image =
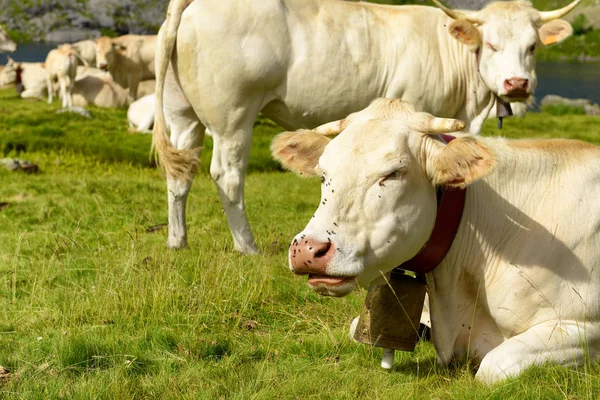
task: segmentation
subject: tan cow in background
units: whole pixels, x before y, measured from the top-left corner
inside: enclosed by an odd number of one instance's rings
[[[156,35],[126,35],[115,38],[103,37],[96,39],[96,64],[98,68],[108,70],[113,77],[113,79],[123,87],[129,89],[129,95],[131,103],[138,98],[138,86],[141,81],[155,78],[155,65],[154,65],[156,42]]]
[[[46,71],[42,63],[17,62],[8,56],[8,61],[0,73],[0,86],[15,84],[21,84],[23,91],[19,94],[23,98],[43,98],[47,96],[47,78]]]

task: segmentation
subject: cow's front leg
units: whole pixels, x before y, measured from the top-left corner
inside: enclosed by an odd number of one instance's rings
[[[528,367],[549,362],[565,365],[580,365],[586,361],[593,361],[599,358],[600,352],[600,322],[556,321],[547,322],[535,326],[522,333],[507,340],[488,353],[483,359],[475,378],[490,385],[511,376],[519,375],[522,371]]]

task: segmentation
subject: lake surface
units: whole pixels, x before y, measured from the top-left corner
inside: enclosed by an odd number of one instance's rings
[[[590,99],[596,103],[600,104],[600,63],[557,63],[539,62],[537,66],[538,82],[538,86],[535,96],[539,102],[546,94],[556,94],[564,97],[573,98],[585,98]],[[56,46],[52,44],[21,44],[16,52],[10,56],[17,61],[38,62],[43,62],[49,50]],[[0,64],[5,64],[7,60],[6,54],[0,54]]]

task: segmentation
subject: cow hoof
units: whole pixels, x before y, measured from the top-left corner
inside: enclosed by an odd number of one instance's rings
[[[177,240],[179,241],[173,240],[168,240],[166,243],[166,247],[169,249],[175,250],[184,249],[188,247],[187,240]]]
[[[248,246],[237,246],[237,245],[233,247],[238,252],[248,255],[257,255],[259,254],[259,250],[257,246],[256,245]]]

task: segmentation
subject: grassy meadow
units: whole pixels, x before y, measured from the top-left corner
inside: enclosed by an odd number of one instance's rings
[[[0,363],[10,374],[0,374],[0,398],[13,399],[155,398],[160,399],[358,399],[509,399],[596,399],[600,390],[600,365],[590,364],[576,368],[552,366],[532,368],[520,377],[489,387],[473,381],[473,366],[438,367],[431,343],[420,343],[414,353],[396,353],[395,368],[389,372],[379,368],[381,349],[352,342],[347,336],[349,322],[360,312],[366,291],[360,290],[341,300],[321,297],[311,291],[303,279],[294,277],[287,268],[287,248],[292,236],[303,228],[319,202],[320,181],[301,179],[283,171],[269,158],[270,139],[281,129],[267,121],[257,122],[246,189],[248,216],[262,252],[259,256],[236,255],[216,191],[207,173],[211,146],[209,137],[202,158],[203,169],[195,181],[188,205],[189,250],[171,251],[165,249],[167,213],[165,185],[161,171],[153,167],[149,157],[150,135],[128,134],[124,111],[91,108],[92,121],[75,114],[55,114],[59,104],[20,100],[11,89],[0,91],[0,150],[4,156],[27,159],[41,166],[38,174],[13,173],[0,168]],[[572,137],[600,144],[600,118],[544,113],[506,120],[502,134],[509,137]],[[499,134],[492,120],[484,128],[485,134]]]

